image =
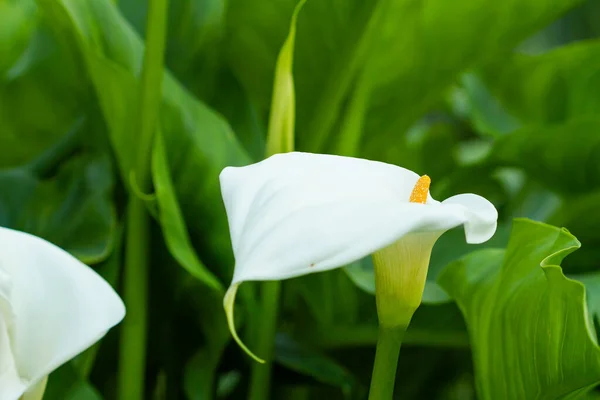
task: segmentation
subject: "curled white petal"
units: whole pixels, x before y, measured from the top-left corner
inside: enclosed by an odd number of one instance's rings
[[[125,309],[121,300],[109,284],[91,269],[58,247],[36,236],[0,227],[0,279],[4,279],[4,297],[0,296],[0,301],[5,300],[10,308],[10,313],[4,308],[0,308],[0,318],[13,321],[7,328],[11,351],[20,382],[25,384],[23,391],[34,385],[59,366],[91,346],[124,317]],[[6,388],[11,386],[0,385],[0,398],[11,400]],[[6,353],[1,353],[0,366],[5,361]],[[0,380],[7,379],[2,373]]]
[[[440,204],[429,196],[426,205],[407,202],[412,190],[419,177],[415,172],[389,164],[348,157],[302,153],[287,153],[273,156],[261,162],[246,167],[226,168],[220,176],[223,197],[227,212],[236,262],[233,283],[251,280],[279,280],[339,267],[348,264],[390,244],[411,232],[435,231],[442,232],[464,224],[468,242],[475,243],[485,241],[494,233],[497,213],[493,205],[482,197],[470,194],[455,196]]]
[[[236,291],[241,282],[253,280],[279,280],[340,267],[353,262],[388,246],[409,234],[420,232],[432,232],[436,238],[445,231],[464,224],[467,242],[479,243],[491,238],[496,228],[497,212],[493,205],[482,197],[470,194],[455,196],[440,204],[428,195],[426,204],[409,203],[410,195],[419,177],[415,172],[392,165],[356,158],[305,153],[288,153],[273,156],[261,162],[246,167],[226,168],[220,175],[222,193],[227,213],[236,264],[232,283],[224,300],[229,326],[234,338],[252,357],[261,362],[242,342],[235,331],[233,312]]]
[[[447,205],[453,204],[462,205],[465,215],[464,229],[467,243],[477,244],[482,243],[490,239],[495,233],[497,226],[498,213],[495,207],[486,199],[480,196],[473,194],[461,194],[448,198],[441,203]]]
[[[335,203],[346,200],[372,202],[391,202],[408,197],[419,176],[412,171],[384,163],[349,157],[294,152],[274,155],[261,162],[244,167],[228,167],[223,170],[220,177],[222,193],[228,216],[233,247],[235,252],[241,243],[249,235],[244,230],[261,223],[265,218],[271,220],[282,219],[289,213],[309,207]]]

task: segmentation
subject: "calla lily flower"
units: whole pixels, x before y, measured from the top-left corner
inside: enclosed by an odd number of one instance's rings
[[[234,329],[233,306],[237,287],[244,281],[281,280],[344,266],[374,253],[379,323],[386,324],[402,323],[396,317],[404,306],[411,315],[420,303],[432,247],[441,234],[448,230],[463,225],[467,243],[481,243],[492,237],[497,225],[497,210],[487,199],[474,194],[460,194],[439,202],[429,195],[429,179],[407,169],[380,162],[340,156],[293,152],[274,155],[258,163],[242,167],[226,167],[220,175],[222,194],[227,214],[235,260],[234,276],[224,301],[230,329],[237,342],[251,355],[239,339]],[[395,302],[387,308],[379,302]]]
[[[46,378],[54,370],[92,345],[104,336],[108,330],[123,319],[125,312],[124,304],[109,284],[90,268],[60,248],[38,237],[22,232],[0,227],[0,400],[13,400],[31,398],[33,392],[40,398]]]

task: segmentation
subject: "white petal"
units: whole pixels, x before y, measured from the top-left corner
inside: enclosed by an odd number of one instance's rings
[[[27,387],[26,383],[21,380],[18,373],[11,347],[11,341],[9,335],[9,319],[0,315],[0,399],[15,400],[21,396]]]
[[[105,335],[108,330],[123,319],[125,311],[122,301],[109,284],[91,269],[55,245],[32,235],[0,227],[0,270],[10,278],[11,287],[9,300],[14,316],[14,323],[10,330],[13,354],[20,377],[30,386],[35,384],[59,366],[89,347]]]
[[[233,283],[251,280],[279,280],[331,269],[348,264],[391,244],[410,232],[443,232],[465,222],[465,213],[461,205],[446,206],[396,202],[388,203],[346,200],[297,210],[276,219],[267,214],[254,224],[246,226],[237,254]]]
[[[220,176],[222,193],[228,217],[236,265],[232,283],[224,299],[229,326],[236,341],[256,359],[261,361],[245,347],[235,332],[233,308],[237,288],[241,282],[251,280],[279,280],[335,268],[348,264],[387,246],[412,232],[435,232],[439,234],[464,223],[468,242],[483,241],[493,234],[497,214],[494,207],[486,200],[474,195],[457,196],[442,204],[428,196],[427,204],[409,203],[410,195],[419,176],[414,172],[389,164],[347,157],[301,153],[287,153],[273,156],[259,163],[244,167],[225,169]]]
[[[479,240],[489,233],[491,213],[488,208],[495,210],[489,202],[482,204],[479,196],[469,195],[452,198],[442,205],[429,197],[427,205],[408,203],[410,194],[419,177],[416,173],[393,165],[356,158],[305,153],[287,153],[273,156],[263,161],[246,167],[226,168],[221,175],[222,192],[228,216],[236,264],[233,283],[249,280],[278,280],[339,267],[361,258],[396,241],[407,233],[421,231],[445,231],[466,222],[469,241]],[[470,198],[476,210],[466,210],[465,205]]]
[[[222,193],[228,216],[233,247],[237,251],[243,239],[248,233],[244,231],[245,227],[260,224],[263,219],[281,219],[290,213],[310,207],[347,201],[381,202],[408,201],[411,192],[419,176],[410,170],[384,163],[349,157],[295,152],[275,155],[261,162],[244,167],[229,167],[224,169],[220,176]]]
[[[490,239],[495,233],[497,225],[498,213],[495,207],[486,199],[480,196],[473,194],[461,194],[448,198],[441,203],[444,205],[459,205],[463,206],[465,215],[464,229],[467,243],[477,244],[482,243]]]

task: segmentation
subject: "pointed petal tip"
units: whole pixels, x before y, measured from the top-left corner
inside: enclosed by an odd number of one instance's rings
[[[223,303],[226,314],[228,326],[233,338],[236,342],[251,358],[260,363],[264,365],[265,361],[253,353],[242,341],[239,337],[235,328],[234,315],[234,307],[237,290],[241,282],[230,285],[225,295]]]
[[[229,167],[226,167],[221,171],[219,175],[219,179],[221,183],[225,180],[228,179],[235,168],[236,167],[227,166]]]

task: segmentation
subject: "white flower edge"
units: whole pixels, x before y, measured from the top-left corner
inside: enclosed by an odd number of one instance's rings
[[[33,388],[54,370],[101,339],[109,330],[123,319],[126,311],[123,302],[110,285],[93,270],[60,248],[38,237],[22,232],[0,227],[0,398],[9,400],[17,399],[24,393]]]
[[[294,152],[276,155],[258,163],[243,167],[227,167],[220,175],[222,193],[227,213],[236,264],[232,283],[225,296],[224,303],[231,332],[237,342],[256,359],[261,361],[244,346],[237,336],[233,322],[233,306],[237,287],[244,281],[280,280],[344,266],[375,252],[412,233],[423,232],[441,233],[463,224],[467,243],[481,243],[489,239],[495,232],[498,218],[497,210],[487,199],[474,194],[463,194],[451,197],[440,203],[428,196],[426,204],[410,203],[409,198],[419,176],[410,170],[384,163],[349,157]]]

